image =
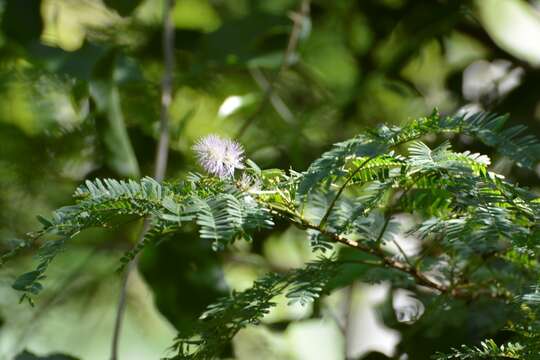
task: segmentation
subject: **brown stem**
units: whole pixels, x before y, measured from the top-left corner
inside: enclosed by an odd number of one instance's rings
[[[164,59],[164,71],[161,90],[161,106],[159,138],[156,150],[154,177],[158,182],[162,181],[165,175],[167,166],[169,142],[169,128],[170,108],[173,90],[172,88],[174,69],[174,28],[171,15],[174,4],[174,0],[165,0],[163,9],[164,15],[163,34],[162,43]],[[118,350],[119,342],[125,310],[127,297],[127,288],[129,281],[130,274],[137,268],[139,256],[137,255],[128,265],[123,276],[121,286],[116,315],[111,348],[111,360],[118,360]],[[143,227],[138,237],[137,245],[143,242],[146,234],[150,227],[151,219],[145,218]]]
[[[367,265],[384,266],[410,275],[414,280],[416,284],[429,288],[456,298],[463,299],[467,301],[471,301],[482,296],[511,302],[513,298],[512,294],[505,290],[492,291],[491,289],[483,288],[473,291],[469,290],[470,284],[466,283],[452,284],[448,286],[439,283],[432,280],[418,268],[420,258],[414,265],[410,263],[410,259],[406,262],[400,261],[386,254],[382,248],[378,247],[373,247],[366,244],[329,231],[322,226],[310,222],[295,211],[280,205],[270,203],[263,201],[265,206],[269,208],[273,214],[281,217],[289,221],[293,224],[301,228],[315,230],[326,236],[333,241],[337,242],[374,256],[379,259],[382,263],[371,263]],[[382,238],[386,225],[379,235],[379,240]],[[412,188],[410,188],[399,197],[401,198]],[[391,207],[386,213],[390,212]],[[391,220],[388,217],[386,221]]]
[[[386,255],[383,250],[369,246],[360,242],[342,236],[326,230],[318,225],[316,225],[304,219],[299,219],[299,223],[296,223],[305,228],[309,228],[320,232],[334,241],[349,246],[378,257],[386,266],[402,272],[404,272],[412,276],[415,280],[417,284],[421,285],[440,291],[441,293],[445,293],[449,291],[449,288],[441,284],[432,281],[416,268]]]

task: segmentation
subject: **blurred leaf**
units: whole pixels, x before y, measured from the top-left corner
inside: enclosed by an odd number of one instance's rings
[[[298,359],[291,354],[290,345],[284,335],[273,332],[264,327],[260,326],[258,327],[249,327],[239,332],[233,340],[234,355],[237,360],[250,360],[254,359],[265,360],[273,360],[277,359],[284,360],[289,360]]]
[[[520,59],[528,62],[534,65],[540,65],[540,30],[540,16],[531,5],[524,1],[518,0],[477,0],[476,4],[479,10],[481,20],[487,32],[500,47]]]
[[[256,97],[252,94],[248,94],[243,96],[237,95],[233,95],[226,98],[223,102],[219,108],[218,113],[219,118],[226,118],[231,116],[254,104],[256,101]]]
[[[291,345],[291,350],[295,359],[317,359],[334,360],[343,359],[343,351],[344,347],[343,338],[335,321],[323,319],[311,319],[292,323],[293,324],[289,325],[285,333],[287,340]]]
[[[57,266],[52,266],[49,287],[44,290],[42,298],[32,307],[18,305],[18,295],[8,285],[14,273],[20,271],[30,259],[20,257],[18,262],[12,262],[0,272],[0,317],[6,320],[0,331],[1,335],[0,360],[19,360],[15,354],[29,360],[95,360],[108,359],[110,355],[110,344],[121,277],[113,273],[123,252],[111,249],[104,251],[94,251],[94,245],[84,246],[80,242],[71,246],[70,253],[60,255]],[[155,305],[153,293],[139,272],[135,271],[130,279],[127,303],[123,331],[120,338],[119,359],[132,360],[158,359],[162,357],[175,334],[175,329],[159,312]],[[94,233],[91,237],[104,238],[98,233]],[[57,357],[67,353],[74,357]]]
[[[32,59],[37,65],[44,66],[48,71],[73,76],[83,80],[89,80],[93,70],[97,63],[106,53],[106,49],[102,46],[87,42],[83,46],[75,51],[66,51],[62,49],[41,44],[37,44],[29,48]]]
[[[423,2],[413,7],[394,29],[388,38],[381,43],[376,50],[375,55],[380,68],[384,71],[393,74],[397,73],[413,55],[415,55],[425,42],[449,33],[455,25],[462,17],[462,5],[463,1],[455,1],[446,2],[428,2],[427,4]]]
[[[104,156],[104,160],[108,167],[122,177],[138,177],[140,174],[138,162],[128,134],[121,105],[119,89],[115,81],[115,72],[118,67],[119,59],[116,51],[109,51],[96,65],[92,74],[92,79],[89,84],[90,88],[90,95],[96,108],[94,114],[98,136],[103,146]]]
[[[248,17],[226,22],[217,30],[209,34],[206,40],[206,55],[214,61],[221,61],[230,64],[236,64],[244,62],[273,50],[282,50],[286,43],[286,37],[289,30],[290,21],[286,18],[282,17],[258,13]],[[280,31],[284,38],[276,39],[276,35],[280,35]]]
[[[33,271],[25,273],[17,278],[12,286],[15,290],[24,291],[29,285],[34,283],[36,279],[40,276],[40,272],[38,271]]]
[[[97,109],[95,115],[96,125],[99,137],[103,144],[105,153],[105,161],[109,167],[119,175],[125,177],[135,177],[139,176],[139,168],[137,160],[128,135],[120,102],[119,90],[116,85],[106,81],[96,80],[91,82],[90,87],[90,91],[92,98],[96,105]]]
[[[155,300],[157,308],[179,331],[187,331],[194,326],[198,315],[205,310],[206,306],[225,294],[227,289],[222,268],[219,259],[215,257],[209,242],[198,241],[197,234],[187,233],[162,243],[158,246],[150,246],[141,258],[141,270],[146,280],[151,286],[155,294]],[[183,289],[178,292],[174,289]]]
[[[306,42],[302,50],[304,61],[314,72],[319,80],[329,88],[333,90],[336,97],[340,96],[351,96],[351,90],[354,86],[359,74],[358,66],[352,54],[341,39],[340,35],[325,29],[315,29],[310,37]]]
[[[220,26],[221,22],[219,16],[210,4],[208,0],[176,0],[172,15],[174,24],[178,28],[203,30],[207,32],[215,30]]]
[[[91,38],[95,38],[96,31],[102,33],[115,25],[119,24],[121,20],[120,16],[106,8],[102,1],[77,1],[55,0],[43,0],[41,11],[44,23],[44,28],[41,36],[41,40],[49,45],[56,46],[69,51],[74,51],[78,49],[83,45],[85,41]]]

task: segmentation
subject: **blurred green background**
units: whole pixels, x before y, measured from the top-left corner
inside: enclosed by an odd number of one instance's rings
[[[535,134],[540,135],[540,0],[312,0],[309,15],[301,21],[298,47],[277,80],[270,101],[259,111],[267,85],[279,70],[300,1],[294,0],[176,0],[172,15],[175,29],[175,66],[168,179],[177,179],[197,169],[190,147],[197,138],[212,132],[232,137],[255,112],[254,122],[240,138],[249,157],[263,167],[303,170],[333,143],[353,136],[364,129],[384,122],[398,124],[438,108],[443,114],[483,110],[512,114],[511,123],[526,124]],[[159,0],[0,0],[0,252],[10,251],[30,231],[38,229],[37,214],[48,216],[53,209],[70,203],[73,190],[84,180],[97,177],[134,178],[152,174],[158,126],[163,59],[161,46],[163,1]],[[480,340],[478,330],[497,309],[460,309],[450,322],[428,326],[438,316],[404,292],[389,294],[387,285],[358,285],[339,291],[309,307],[281,305],[264,320],[264,326],[242,330],[231,345],[230,358],[248,359],[427,359],[433,351]],[[267,270],[280,271],[303,264],[312,257],[305,234],[280,223],[272,232],[260,233],[252,243],[237,243],[234,248],[218,254],[189,227],[180,235],[144,252],[139,269],[129,285],[127,314],[120,349],[121,360],[155,359],[165,355],[178,329],[188,328],[208,304],[231,289],[243,289]],[[18,295],[10,287],[15,276],[31,268],[31,248],[0,269],[0,359],[12,359],[24,349],[39,355],[62,353],[86,360],[108,359],[120,277],[115,271],[123,252],[133,246],[138,228],[132,224],[110,231],[98,230],[81,234],[51,267],[46,289],[34,308],[18,304]],[[494,169],[526,186],[537,188],[540,170],[529,172],[515,168],[503,158],[495,158]],[[464,137],[460,144],[481,152],[488,150]],[[349,338],[345,339],[339,328],[348,314]],[[425,311],[421,321],[411,321]]]

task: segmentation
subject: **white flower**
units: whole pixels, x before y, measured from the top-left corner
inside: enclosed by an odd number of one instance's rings
[[[260,191],[261,191],[262,184],[261,184],[260,180],[249,175],[244,172],[241,177],[237,184],[240,189],[245,191],[248,193],[256,193]]]
[[[216,135],[208,135],[197,142],[193,147],[193,149],[196,153],[199,162],[204,169],[211,174],[223,178],[233,177],[235,169],[242,169],[244,157],[243,155],[244,151],[240,144],[230,139],[224,139]]]

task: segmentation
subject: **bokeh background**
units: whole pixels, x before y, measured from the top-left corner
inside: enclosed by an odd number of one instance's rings
[[[540,134],[540,0],[311,0],[309,14],[300,20],[298,45],[287,59],[287,67],[277,78],[300,2],[296,0],[176,0],[172,15],[175,31],[174,95],[171,110],[170,160],[166,178],[173,180],[198,169],[189,147],[200,137],[211,132],[234,137],[247,119],[254,119],[240,139],[249,157],[265,168],[304,169],[333,143],[353,136],[366,128],[382,123],[399,124],[437,109],[444,114],[484,110],[511,114],[511,124],[526,124],[532,133]],[[53,209],[71,203],[71,194],[80,182],[97,177],[134,178],[152,174],[160,107],[160,85],[164,65],[161,46],[163,7],[162,0],[0,0],[0,252],[7,252],[24,239],[27,232],[38,229],[37,215],[49,216]],[[426,359],[436,350],[480,340],[481,333],[499,336],[489,326],[498,309],[456,309],[451,321],[437,323],[437,316],[407,292],[389,291],[386,284],[369,285],[357,283],[307,307],[279,305],[264,321],[265,325],[240,331],[231,347],[229,357],[238,360]],[[304,233],[279,223],[274,231],[259,234],[252,243],[241,242],[223,253],[212,252],[209,242],[199,239],[193,228],[145,252],[129,286],[126,318],[120,349],[121,360],[156,359],[165,355],[178,329],[188,328],[209,303],[232,289],[242,290],[265,271],[281,271],[301,265],[313,257]],[[61,353],[85,360],[108,359],[121,276],[115,270],[124,251],[133,246],[138,228],[132,224],[112,230],[98,230],[82,233],[51,266],[46,289],[34,308],[18,303],[18,294],[10,288],[15,276],[32,268],[32,249],[26,250],[0,269],[0,359],[12,359],[25,349],[29,351],[17,359],[34,359],[28,352],[39,355]],[[533,172],[516,168],[503,158],[494,158],[494,168],[517,182],[538,190],[540,168]],[[457,145],[480,151],[489,150],[463,136]],[[262,107],[267,86],[275,80],[271,99]]]

